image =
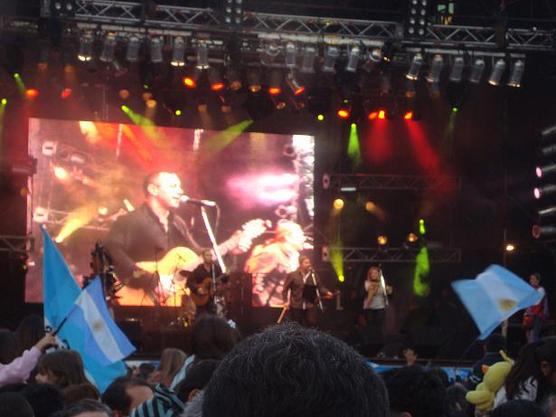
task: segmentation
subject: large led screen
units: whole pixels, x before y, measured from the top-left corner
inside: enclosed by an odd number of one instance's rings
[[[222,132],[98,122],[30,119],[29,153],[37,162],[37,171],[29,182],[28,230],[37,240],[31,254],[26,284],[26,301],[42,302],[42,244],[40,226],[44,226],[57,243],[78,283],[91,275],[91,255],[96,243],[102,243],[111,255],[116,273],[116,303],[122,305],[149,305],[180,306],[189,295],[187,288],[188,273],[199,264],[201,249],[211,245],[203,214],[213,230],[228,272],[245,272],[244,279],[252,281],[252,306],[277,306],[282,304],[282,285],[285,274],[298,268],[298,255],[311,253],[314,212],[313,181],[314,155],[314,137],[302,135],[284,135],[244,132],[248,123],[240,123]],[[159,279],[156,289],[142,278],[156,274]],[[192,200],[209,200],[205,208]]]

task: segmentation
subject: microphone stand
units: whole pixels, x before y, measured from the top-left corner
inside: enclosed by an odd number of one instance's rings
[[[311,276],[316,289],[316,292],[318,300],[318,304],[321,311],[324,311],[321,296],[320,291],[317,284],[315,274],[313,269],[311,269]]]
[[[224,263],[221,255],[211,226],[204,205],[201,208],[201,213],[204,224],[208,234],[211,245],[216,256],[216,258],[223,274],[227,272],[226,267]]]

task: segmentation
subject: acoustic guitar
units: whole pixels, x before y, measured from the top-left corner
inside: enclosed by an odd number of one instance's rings
[[[201,289],[202,291],[201,293],[192,291],[190,296],[193,302],[197,307],[201,307],[206,305],[214,295],[215,289],[212,281],[212,277],[207,276],[199,283],[194,285],[197,289],[197,290]],[[215,281],[218,282],[227,275],[223,274],[215,278]]]
[[[153,306],[158,305],[176,307],[182,306],[182,300],[191,296],[191,292],[187,285],[187,278],[183,271],[191,271],[202,263],[202,258],[189,248],[185,247],[176,247],[169,250],[159,261],[144,261],[135,263],[138,269],[150,274],[159,273],[159,284],[157,290],[149,293],[142,288],[133,288],[127,285],[122,287],[117,294],[119,305],[130,306]],[[267,230],[267,222],[257,219],[245,223],[240,230],[233,234],[231,238],[219,245],[218,249],[223,256],[230,251],[238,247],[245,252],[252,245],[252,240],[261,235]],[[141,273],[134,277],[140,277]]]

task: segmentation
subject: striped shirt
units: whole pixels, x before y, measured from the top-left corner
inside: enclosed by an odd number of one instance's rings
[[[141,404],[131,412],[130,417],[179,417],[184,410],[185,406],[184,404],[173,391],[159,384],[155,389],[153,398]]]

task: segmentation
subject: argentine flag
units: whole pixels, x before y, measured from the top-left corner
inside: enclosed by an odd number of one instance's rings
[[[479,339],[483,340],[487,337],[505,320],[518,311],[538,303],[541,299],[542,295],[522,279],[500,265],[491,265],[473,280],[461,280],[453,282],[452,286],[476,324],[480,332]]]
[[[121,359],[108,364],[106,353],[100,354],[93,346],[89,346],[92,332],[98,329],[112,326],[105,323],[99,325],[99,320],[95,319],[89,323],[81,320],[86,315],[76,310],[81,309],[76,302],[83,304],[87,303],[78,285],[53,241],[44,227],[41,227],[44,251],[43,260],[43,274],[44,288],[43,292],[45,324],[49,329],[58,330],[57,338],[68,348],[79,352],[84,363],[86,375],[97,387],[102,393],[115,378],[126,375],[126,367]],[[102,344],[106,341],[100,337]],[[91,315],[87,313],[88,321]]]

